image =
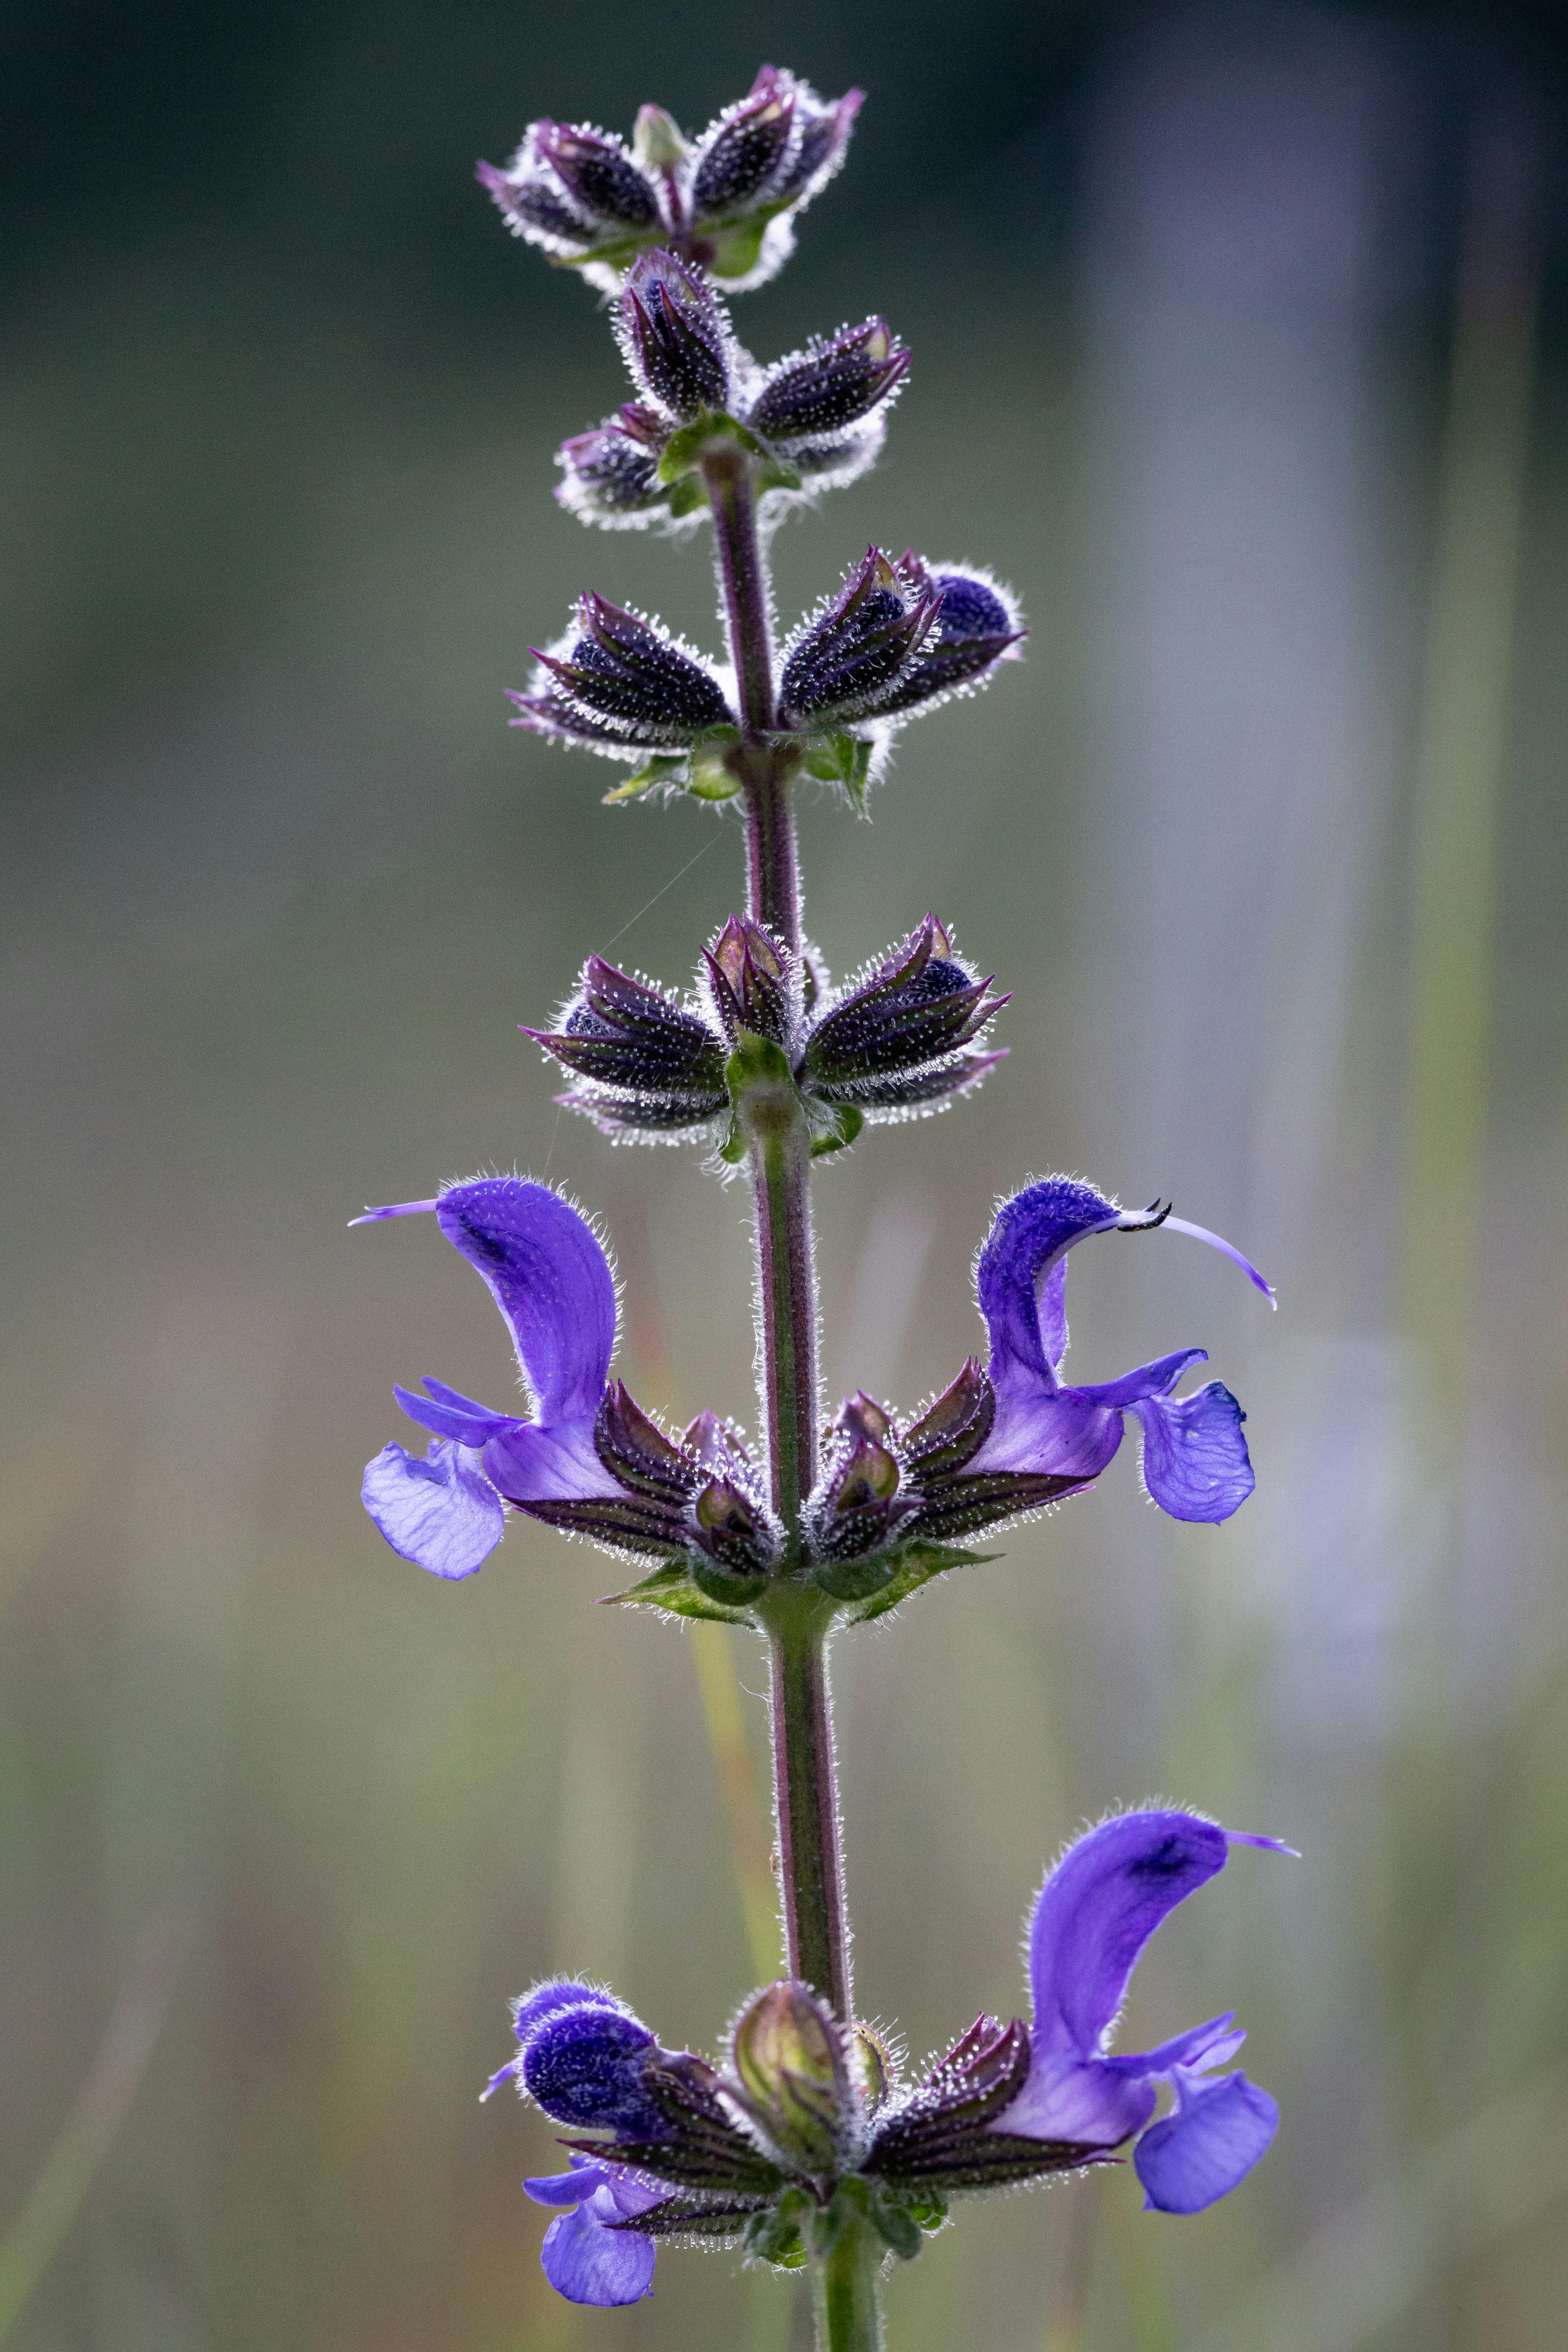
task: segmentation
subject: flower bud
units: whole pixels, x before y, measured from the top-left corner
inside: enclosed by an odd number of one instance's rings
[[[591,593],[579,604],[578,633],[563,654],[540,651],[536,656],[575,707],[622,729],[630,741],[679,743],[731,717],[722,692],[710,672],[659,629],[639,616]]]
[[[682,422],[693,420],[701,410],[725,411],[730,402],[729,335],[716,301],[700,274],[666,250],[655,250],[640,256],[628,274],[621,299],[621,331],[628,364],[650,398]]]
[[[747,2108],[782,2157],[799,2170],[819,2177],[832,2176],[837,2166],[839,2128],[848,2108],[848,2082],[839,2027],[805,1985],[780,1980],[757,1996],[744,2012],[734,2032],[733,2057]]]
[[[687,152],[685,140],[673,118],[662,108],[649,101],[639,109],[634,127],[633,150],[637,162],[649,172],[670,172],[679,165]]]
[[[810,345],[800,358],[782,362],[770,371],[763,390],[749,408],[748,420],[752,428],[773,441],[788,444],[799,439],[825,442],[863,418],[895,392],[909,370],[910,352],[893,340],[885,320],[876,316],[861,325]]]
[[[613,528],[640,527],[668,503],[668,491],[658,479],[658,454],[620,423],[611,420],[593,431],[569,438],[561,445],[557,459],[565,478],[555,492],[558,502],[584,520]]]
[[[1012,603],[996,583],[983,575],[950,568],[935,571],[910,550],[900,559],[897,570],[906,595],[934,603],[935,623],[900,673],[868,708],[874,715],[890,717],[933,706],[951,694],[985,682],[1002,659],[1014,657],[1025,634]]]
[[[715,1012],[731,1043],[741,1030],[786,1044],[793,1027],[793,995],[790,962],[785,950],[752,919],[731,917],[704,956]]]
[[[658,223],[658,205],[649,183],[619,141],[585,125],[566,127],[543,119],[532,127],[534,149],[541,162],[552,170],[571,198],[596,224],[607,229],[644,229]]]
[[[781,681],[780,716],[789,727],[808,718],[853,717],[863,709],[879,707],[933,626],[938,610],[937,597],[917,591],[908,596],[899,574],[880,550],[873,546],[847,579],[841,590],[786,649]]]
[[[752,208],[782,171],[795,136],[795,99],[792,77],[764,65],[749,97],[727,111],[708,131],[695,159],[692,184],[692,209],[699,219],[719,221]]]

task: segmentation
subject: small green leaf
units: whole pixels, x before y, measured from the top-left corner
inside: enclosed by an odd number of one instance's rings
[[[801,2224],[810,2210],[812,2201],[807,2192],[797,2188],[786,2190],[774,2206],[752,2217],[742,2239],[745,2252],[781,2268],[799,2268],[809,2259],[801,2236]]]
[[[678,429],[665,444],[656,477],[663,486],[671,486],[700,466],[703,457],[721,445],[737,448],[754,457],[766,458],[769,454],[754,434],[724,411],[703,411],[689,423]]]
[[[921,2225],[907,2206],[879,2198],[872,2205],[870,2216],[873,2225],[887,2245],[902,2260],[911,2260],[921,2252],[922,2238]]]
[[[865,1121],[864,1113],[854,1104],[836,1106],[831,1119],[814,1139],[811,1147],[811,1155],[814,1159],[826,1155],[853,1144],[862,1130]]]
[[[638,771],[625,782],[603,795],[603,803],[608,805],[625,802],[661,787],[686,789],[689,783],[689,753],[683,751],[674,754],[656,754]]]
[[[857,814],[865,816],[872,745],[845,730],[808,738],[805,751],[805,771],[816,780],[842,784]]]
[[[672,520],[679,520],[707,505],[707,491],[701,478],[694,473],[683,476],[670,489],[668,500],[668,510]]]
[[[747,1625],[752,1622],[748,1610],[717,1601],[700,1589],[685,1561],[668,1562],[626,1591],[603,1597],[602,1605],[623,1604],[651,1606],[678,1616]]]
[[[708,265],[710,275],[724,284],[748,276],[757,265],[769,215],[753,215],[710,234],[711,257]]]
[[[824,1564],[814,1570],[814,1581],[834,1599],[846,1601],[863,1601],[885,1588],[896,1573],[896,1558],[889,1553],[874,1557]]]
[[[959,1547],[918,1540],[886,1557],[893,1567],[891,1576],[862,1601],[851,1606],[847,1612],[849,1622],[866,1622],[889,1612],[926,1583],[956,1568],[984,1564],[1003,1556],[977,1554]]]
[[[740,730],[727,722],[705,730],[694,740],[689,756],[689,771],[687,788],[697,797],[715,803],[734,797],[741,788],[726,760],[740,743]]]
[[[725,1570],[717,1564],[694,1555],[690,1560],[690,1579],[704,1596],[731,1611],[745,1612],[760,1596],[768,1580],[765,1576],[743,1576]]]
[[[793,492],[801,489],[802,482],[798,470],[783,460],[769,457],[759,465],[754,477],[754,487],[758,496],[775,489]]]

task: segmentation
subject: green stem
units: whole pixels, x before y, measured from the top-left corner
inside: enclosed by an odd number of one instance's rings
[[[771,1643],[771,1716],[781,1895],[789,1975],[813,1987],[846,2021],[853,2016],[847,1929],[844,1896],[834,1745],[825,1637],[832,1609],[826,1597],[783,1579],[763,1609]]]
[[[884,2252],[868,2221],[858,2216],[847,2223],[830,2252],[813,2260],[812,2273],[817,2352],[879,2352],[884,2344],[879,2273]]]

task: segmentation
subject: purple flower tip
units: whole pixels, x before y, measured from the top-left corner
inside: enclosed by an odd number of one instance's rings
[[[423,1201],[384,1206],[367,1207],[362,1215],[349,1221],[350,1227],[413,1214],[434,1213],[439,1204],[436,1199]]]

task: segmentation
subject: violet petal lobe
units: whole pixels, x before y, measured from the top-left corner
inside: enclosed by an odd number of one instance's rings
[[[1151,1397],[1130,1405],[1142,1427],[1143,1442],[1142,1465],[1144,1483],[1154,1503],[1175,1518],[1215,1525],[1229,1517],[1253,1492],[1256,1481],[1241,1425],[1246,1417],[1236,1397],[1216,1381],[1188,1398]]]
[[[365,1509],[389,1545],[402,1557],[447,1580],[457,1580],[475,1573],[503,1537],[505,1515],[500,1496],[480,1468],[479,1454],[447,1440],[436,1439],[423,1460],[391,1443],[366,1466],[361,1492]]]
[[[1192,2083],[1178,2076],[1178,2105],[1174,2112],[1144,2132],[1133,2154],[1133,2165],[1145,2192],[1145,2209],[1185,2215],[1201,2211],[1234,2189],[1269,2147],[1279,2126],[1279,2109],[1273,2099],[1238,2071],[1215,2083]]]
[[[1173,1908],[1225,1866],[1228,1842],[1219,1826],[1185,1812],[1151,1811],[1113,1817],[1079,1838],[1047,1876],[1035,1910],[1029,1942],[1029,1969],[1035,2009],[1032,2039],[1084,2057],[1100,2056],[1101,2038],[1118,2013],[1138,1958],[1152,1934]]]
[[[541,1423],[594,1423],[615,1346],[616,1322],[615,1284],[604,1250],[586,1220],[560,1195],[544,1186],[517,1178],[498,1178],[453,1186],[439,1197],[436,1213],[441,1229],[484,1278],[512,1333],[517,1355],[535,1397]]]
[[[641,2086],[644,2061],[657,2047],[652,2032],[619,2004],[595,2007],[564,2008],[540,2021],[522,2040],[521,2080],[530,2096],[549,2115],[576,2129],[612,2127],[621,2138],[651,2137],[664,2128],[662,2116]]]
[[[634,2304],[651,2293],[658,2251],[652,2239],[636,2232],[605,2226],[618,2217],[606,2189],[569,2214],[558,2214],[546,2231],[541,2256],[542,2265],[552,2286],[570,2303],[605,2308]],[[609,2208],[607,2214],[599,2212],[601,2202]]]
[[[976,1264],[978,1301],[991,1337],[991,1377],[1000,1394],[1009,1387],[1042,1381],[1054,1388],[1057,1370],[1047,1355],[1037,1296],[1072,1244],[1092,1233],[1113,1228],[1121,1215],[1116,1204],[1089,1185],[1058,1175],[1027,1186],[1001,1206]],[[1066,1347],[1060,1286],[1054,1290],[1051,1339]]]

